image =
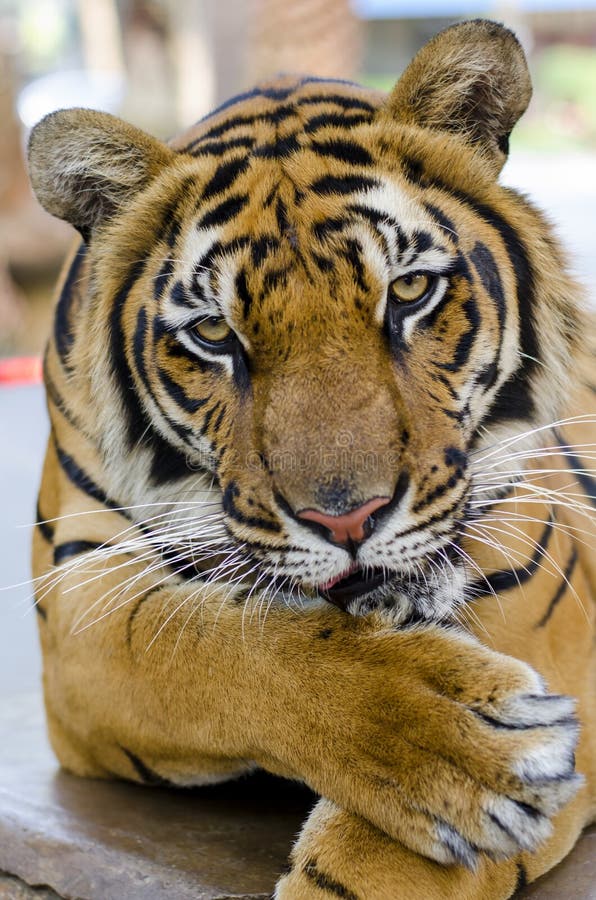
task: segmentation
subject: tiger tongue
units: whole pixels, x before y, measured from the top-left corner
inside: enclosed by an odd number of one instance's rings
[[[360,566],[356,563],[353,563],[350,567],[335,577],[324,583],[318,586],[319,591],[324,592],[330,590],[335,585],[358,570]]]

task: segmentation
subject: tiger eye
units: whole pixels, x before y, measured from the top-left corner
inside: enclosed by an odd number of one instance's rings
[[[390,286],[390,291],[393,298],[399,302],[408,303],[416,301],[423,297],[430,285],[431,281],[430,276],[425,274],[408,274],[395,279]]]
[[[197,323],[194,327],[194,331],[198,337],[210,343],[223,343],[230,339],[233,333],[231,329],[224,318],[214,316],[205,319]]]

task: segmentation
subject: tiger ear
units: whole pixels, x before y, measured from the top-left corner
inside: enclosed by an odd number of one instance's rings
[[[176,154],[161,142],[110,114],[84,109],[68,109],[49,114],[32,129],[28,149],[29,169],[32,186],[42,206],[50,213],[69,222],[87,239],[95,228],[113,216],[165,166],[171,162]]]
[[[473,20],[453,26],[440,33],[421,49],[407,68],[389,96],[388,111],[401,122],[435,130],[457,133],[477,148],[492,163],[497,175],[507,158],[509,134],[529,103],[532,91],[531,82],[524,53],[515,35],[502,25],[488,20]]]

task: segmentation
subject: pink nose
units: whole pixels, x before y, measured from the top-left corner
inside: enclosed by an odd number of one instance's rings
[[[345,544],[350,541],[357,542],[363,541],[367,535],[364,528],[366,521],[376,510],[390,502],[390,497],[378,497],[368,501],[348,513],[336,516],[323,513],[315,509],[307,509],[297,513],[298,517],[322,525],[329,530],[333,542],[339,544]]]

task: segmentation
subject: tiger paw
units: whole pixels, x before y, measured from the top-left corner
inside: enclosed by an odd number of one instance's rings
[[[342,897],[346,900],[389,900],[395,898],[411,900],[505,900],[513,895],[520,882],[520,872],[526,870],[519,860],[495,862],[484,857],[475,871],[458,866],[443,866],[416,854],[391,839],[360,818],[323,799],[314,807],[291,853],[289,871],[278,881],[273,900],[320,900],[324,897]]]
[[[350,665],[341,664],[347,636],[338,637],[336,671],[328,658],[316,685],[317,703],[312,709],[300,708],[304,741],[294,745],[294,768],[317,792],[364,819],[406,847],[437,862],[475,867],[481,854],[495,860],[511,857],[521,850],[533,850],[551,834],[550,818],[575,794],[582,780],[574,771],[574,751],[578,735],[573,699],[547,693],[541,678],[526,664],[491,651],[458,632],[431,627],[389,634],[364,634],[350,654]],[[334,638],[326,642],[331,656]]]

